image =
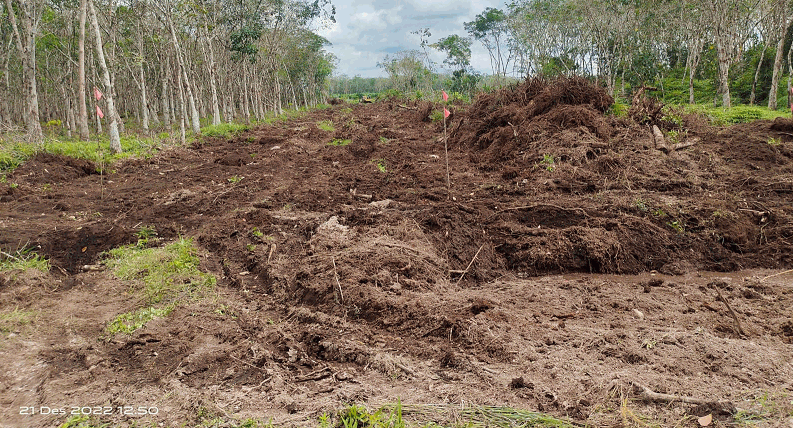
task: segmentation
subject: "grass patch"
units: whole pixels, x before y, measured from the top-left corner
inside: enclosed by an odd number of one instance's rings
[[[234,123],[222,123],[218,125],[211,125],[201,128],[201,134],[206,137],[229,138],[240,133],[248,130],[249,128],[247,125]]]
[[[337,138],[327,143],[327,145],[332,146],[344,146],[348,145],[353,141],[350,139],[339,139]]]
[[[746,123],[758,120],[773,120],[778,117],[788,117],[789,113],[785,111],[769,110],[767,107],[759,106],[737,105],[727,109],[704,104],[697,105],[683,105],[681,106],[686,113],[698,113],[708,118],[711,123],[716,126],[727,126],[739,123]]]
[[[166,316],[179,304],[200,297],[213,288],[217,278],[198,269],[200,260],[191,239],[180,238],[179,240],[160,248],[143,248],[139,245],[132,245],[116,248],[107,253],[109,257],[104,262],[119,279],[135,281],[132,292],[141,295],[147,305],[135,311],[118,315],[107,327],[108,333],[112,335],[120,332],[129,333],[143,326],[152,319]]]
[[[0,311],[0,332],[2,335],[6,335],[11,332],[22,326],[31,323],[36,314],[36,312],[32,310],[27,311],[16,308],[12,311]]]
[[[324,131],[331,132],[335,131],[335,128],[332,121],[330,120],[324,120],[317,123],[317,127],[322,130]]]
[[[43,272],[48,272],[50,267],[48,260],[33,252],[29,249],[25,250],[17,250],[13,255],[5,252],[0,252],[0,272],[4,271],[19,270],[37,269]]]

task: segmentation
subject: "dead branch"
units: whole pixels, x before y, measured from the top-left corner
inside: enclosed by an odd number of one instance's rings
[[[409,107],[405,105],[396,105],[399,107],[404,109],[413,110],[417,110],[417,107]]]
[[[698,138],[694,138],[690,140],[685,142],[677,143],[672,146],[672,150],[676,151],[679,150],[686,148],[691,147],[701,142],[702,141]]]
[[[777,276],[783,275],[789,273],[793,273],[793,269],[788,270],[784,271],[778,273],[767,276],[761,279],[760,282],[762,282],[766,280],[767,279]]]
[[[725,305],[730,313],[736,324],[739,334],[743,336],[747,336],[742,328],[741,324],[737,315],[731,307],[728,302],[721,293],[718,286],[718,283],[711,283],[717,292],[719,298]]]
[[[645,400],[649,401],[670,403],[677,402],[705,406],[711,406],[715,405],[731,412],[735,411],[735,407],[730,402],[706,400],[687,396],[680,396],[655,392],[643,385],[635,381],[631,381],[632,385],[640,390],[642,396]]]
[[[459,285],[465,275],[469,270],[472,265],[483,248],[485,244],[482,244],[466,268],[462,273],[460,277],[455,285]]]
[[[667,147],[665,139],[663,134],[660,130],[657,125],[653,125],[652,128],[654,139],[655,148],[665,153],[669,153],[669,148]]]
[[[339,279],[335,262],[335,257],[332,257],[332,262],[334,270],[334,275],[336,283],[338,288],[339,294],[339,299],[341,304],[343,304],[343,297],[342,288]]]

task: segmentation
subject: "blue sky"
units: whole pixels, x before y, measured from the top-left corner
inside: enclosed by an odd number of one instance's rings
[[[463,24],[472,20],[488,6],[506,10],[506,2],[502,0],[379,0],[372,1],[352,0],[333,0],[336,10],[336,23],[320,27],[315,31],[329,40],[333,46],[325,47],[339,59],[336,74],[357,75],[364,77],[385,77],[385,73],[375,65],[388,54],[405,49],[420,49],[420,37],[410,32],[428,27],[431,34],[430,43],[437,42],[440,38],[455,34],[466,35]],[[480,42],[474,41],[472,48],[472,65],[477,71],[492,74],[488,54]],[[428,47],[431,58],[441,66],[444,55]]]

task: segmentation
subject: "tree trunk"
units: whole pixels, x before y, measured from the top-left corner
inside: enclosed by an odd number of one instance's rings
[[[761,53],[761,56],[759,61],[755,72],[750,94],[750,99],[749,104],[753,106],[756,98],[756,91],[757,83],[761,69],[764,58],[765,52],[767,48],[767,44],[765,44]]]
[[[11,0],[6,0],[8,12],[12,27],[22,59],[24,80],[27,87],[26,96],[26,108],[23,116],[26,124],[29,141],[33,143],[43,143],[43,133],[39,119],[39,109],[36,74],[36,45],[35,35],[36,29],[33,25],[29,2],[19,2],[19,7],[24,38],[20,34]]]
[[[177,81],[178,93],[180,104],[180,112],[181,112],[179,121],[180,127],[180,141],[181,145],[185,145],[186,141],[186,119],[187,111],[185,103],[185,98],[183,85],[182,78],[182,74],[178,72],[177,77]]]
[[[785,16],[784,21],[785,21],[785,25],[784,29],[780,35],[780,38],[777,44],[772,75],[771,89],[769,95],[768,108],[771,110],[776,110],[778,106],[778,101],[777,97],[779,82],[782,73],[781,72],[783,52],[786,31],[791,21]]]
[[[79,128],[79,139],[87,142],[90,136],[89,132],[87,107],[86,98],[85,56],[85,40],[86,28],[87,0],[81,0],[80,7],[80,20],[78,50],[78,116],[77,120]]]
[[[107,114],[110,119],[109,132],[111,152],[115,154],[121,153],[122,149],[120,142],[120,138],[118,124],[118,115],[115,107],[113,90],[109,71],[105,59],[100,29],[98,23],[96,12],[92,0],[88,0],[88,7],[95,35],[96,49],[100,67],[102,70],[102,78],[105,89],[105,96],[107,100],[108,111]]]
[[[165,61],[160,60],[160,68],[162,87],[162,99],[163,119],[163,123],[166,127],[170,127],[171,123],[170,112],[169,103],[170,105],[170,93],[168,85],[169,74],[165,71],[171,67],[167,67],[167,56]]]
[[[170,29],[178,63],[181,71],[180,79],[184,88],[190,107],[192,131],[196,134],[200,134],[200,124],[199,115],[193,93],[182,56],[181,51],[176,34],[175,28],[169,15],[167,18]],[[181,85],[179,90],[182,90]]]
[[[729,74],[730,60],[726,51],[726,47],[723,46],[723,42],[720,42],[717,38],[716,46],[717,44],[718,60],[718,69],[719,85],[720,89],[719,92],[722,96],[722,106],[725,108],[731,108],[731,99],[729,85]]]
[[[211,94],[212,98],[213,118],[212,125],[218,125],[221,123],[221,119],[219,103],[216,84],[215,69],[214,52],[212,46],[212,41],[209,37],[208,31],[209,33],[208,26],[204,21],[205,39],[208,49],[208,56],[205,51],[203,55],[207,56],[209,72]]]
[[[143,31],[140,27],[137,39],[138,49],[140,57],[138,60],[138,71],[140,80],[141,98],[141,109],[142,117],[141,124],[144,132],[148,133],[149,129],[149,122],[148,101],[147,97],[145,76],[144,69]]]

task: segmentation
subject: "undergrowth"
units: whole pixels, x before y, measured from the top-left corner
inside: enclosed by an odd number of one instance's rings
[[[49,272],[49,261],[32,251],[32,249],[21,249],[23,250],[18,250],[12,254],[0,250],[0,272],[6,271],[36,269],[45,272]]]
[[[152,319],[166,316],[181,303],[201,297],[214,287],[217,278],[199,270],[199,260],[197,251],[191,239],[182,238],[163,247],[153,248],[146,248],[149,238],[140,238],[138,243],[113,249],[107,253],[108,258],[104,262],[118,279],[133,281],[132,293],[141,297],[145,301],[145,306],[135,311],[118,315],[107,327],[107,332],[111,335],[118,333],[130,333],[143,326]]]
[[[218,125],[211,125],[201,128],[201,134],[206,137],[210,137],[229,138],[249,129],[247,125],[235,123],[222,123]]]

